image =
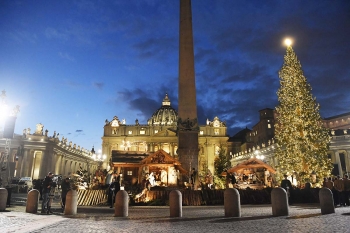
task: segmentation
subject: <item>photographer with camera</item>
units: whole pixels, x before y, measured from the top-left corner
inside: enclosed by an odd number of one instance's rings
[[[45,178],[43,182],[42,189],[42,204],[41,213],[45,213],[50,214],[48,213],[53,213],[51,210],[51,202],[49,199],[49,197],[51,190],[55,185],[52,178],[53,178],[53,173],[51,172],[49,172],[47,176]]]

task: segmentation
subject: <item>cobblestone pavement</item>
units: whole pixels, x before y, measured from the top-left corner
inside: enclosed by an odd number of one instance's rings
[[[169,218],[170,212],[168,207],[129,207],[129,217],[114,217],[114,210],[107,207],[78,207],[78,214],[70,217],[63,216],[59,209],[54,210],[55,214],[51,215],[33,214],[25,213],[25,206],[14,206],[7,208],[7,212],[0,212],[0,232],[66,232],[83,233],[94,232],[190,232],[227,232],[231,231],[242,232],[350,232],[350,207],[346,207],[336,208],[336,214],[321,215],[321,211],[317,205],[294,205],[289,208],[289,216],[277,217],[272,217],[272,209],[270,205],[242,205],[242,218],[224,217],[224,206],[183,207],[183,217],[179,218]]]

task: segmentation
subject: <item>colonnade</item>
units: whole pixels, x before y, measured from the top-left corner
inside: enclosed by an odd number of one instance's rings
[[[49,151],[33,149],[25,149],[23,155],[19,155],[15,153],[10,156],[10,162],[14,163],[15,172],[14,177],[32,177],[32,179],[41,179],[45,177],[49,171],[58,175],[67,176],[73,173],[75,173],[82,168],[82,169],[92,173],[98,168],[98,164],[90,158],[82,158],[79,156],[73,156],[63,152],[61,153],[50,153]]]
[[[18,136],[11,140],[10,150],[9,151],[8,162],[10,171],[9,173],[11,177],[30,177],[33,179],[42,179],[50,172],[51,172],[57,175],[67,176],[81,169],[86,170],[90,173],[92,173],[97,170],[99,164],[94,159],[90,151],[68,146],[57,138],[51,138],[44,136],[37,136],[37,140],[33,140],[34,137],[29,139],[27,135],[22,136]],[[3,142],[0,138],[0,153],[4,156],[4,147],[2,147]]]

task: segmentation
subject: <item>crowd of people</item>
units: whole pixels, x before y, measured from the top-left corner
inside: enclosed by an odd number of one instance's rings
[[[349,200],[350,196],[350,180],[347,174],[342,179],[339,175],[335,177],[324,178],[323,185],[323,187],[329,188],[332,192],[335,206],[349,206],[350,204]]]
[[[333,195],[334,207],[340,206],[349,206],[350,204],[350,181],[349,176],[345,174],[343,178],[338,175],[337,176],[324,178],[323,181],[322,187],[324,187],[330,189]],[[291,200],[291,196],[293,191],[294,186],[292,184],[287,175],[284,175],[284,179],[281,182],[280,187],[284,188],[286,190],[289,200]],[[308,186],[306,184],[304,188],[310,187],[312,186]]]

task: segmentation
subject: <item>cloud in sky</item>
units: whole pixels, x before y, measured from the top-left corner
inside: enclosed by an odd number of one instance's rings
[[[39,1],[30,3],[6,0],[1,3],[0,12],[0,28],[0,71],[2,86],[18,105],[23,106],[16,130],[34,126],[39,122],[58,132],[74,132],[76,143],[88,148],[101,142],[104,120],[111,120],[115,115],[131,124],[137,118],[143,125],[161,105],[164,95],[168,93],[173,107],[177,109],[178,82],[179,1],[150,0],[146,1],[51,1],[50,5]],[[208,117],[211,121],[215,116],[226,122],[231,136],[242,128],[255,126],[259,119],[258,111],[265,108],[273,108],[278,104],[276,92],[279,87],[278,72],[282,65],[286,48],[281,44],[287,35],[294,39],[293,47],[302,65],[304,74],[313,88],[312,92],[321,106],[321,117],[328,117],[350,111],[349,80],[350,74],[350,46],[348,38],[350,34],[350,1],[332,1],[270,1],[192,0],[194,43],[198,114],[199,122],[203,125]]]
[[[95,82],[94,84],[93,82],[93,86],[100,90],[102,90],[105,84],[101,82]]]
[[[59,56],[63,59],[69,60],[69,61],[73,62],[76,60],[67,53],[59,52]]]

